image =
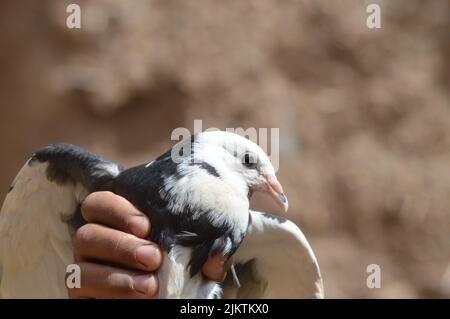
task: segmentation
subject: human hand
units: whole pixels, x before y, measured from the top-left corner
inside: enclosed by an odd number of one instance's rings
[[[157,245],[147,240],[151,230],[151,224],[147,217],[124,198],[110,192],[97,192],[89,195],[83,203],[81,208],[82,216],[88,223],[77,230],[74,240],[74,249],[75,261],[81,268],[81,287],[68,289],[70,298],[151,298],[156,296],[158,291],[158,281],[155,273],[161,265],[163,260],[163,253]],[[203,267],[203,274],[212,280],[223,281],[229,265],[220,255],[211,257]]]

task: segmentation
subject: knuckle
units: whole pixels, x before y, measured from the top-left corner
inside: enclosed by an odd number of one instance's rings
[[[126,253],[132,247],[130,246],[134,246],[133,242],[134,238],[135,237],[131,235],[126,233],[120,233],[115,240],[114,247],[114,252],[116,253],[125,251]]]
[[[114,273],[116,274],[111,274],[106,280],[107,286],[110,287],[116,291],[120,291],[120,292],[128,294],[133,292],[134,290],[134,286],[133,279],[130,275],[121,273]]]
[[[90,224],[86,224],[86,225],[81,226],[76,232],[74,236],[74,243],[75,249],[79,248],[79,247],[89,240],[92,236],[93,231],[92,227],[94,227]]]
[[[96,193],[91,193],[86,197],[82,203],[81,208],[81,212],[82,216],[86,219],[88,219],[92,212],[95,208],[97,202],[98,194]]]
[[[116,198],[115,199],[116,204],[125,205],[129,205],[129,201],[123,197],[115,194],[112,195]]]
[[[134,284],[133,280],[131,276],[126,276],[126,280],[123,280],[123,285],[125,292],[130,293],[134,292]]]
[[[116,196],[112,192],[108,191],[98,191],[100,192],[95,192],[88,195],[84,200],[81,207],[81,211],[82,215],[85,219],[89,219],[90,216],[98,211],[99,202],[104,201],[109,201]]]

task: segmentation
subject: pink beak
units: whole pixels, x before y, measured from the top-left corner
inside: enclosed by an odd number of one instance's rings
[[[283,191],[283,189],[281,185],[278,181],[275,176],[271,175],[267,175],[266,177],[267,181],[267,185],[268,187],[266,191],[272,198],[276,203],[279,206],[286,212],[288,209],[288,200]]]

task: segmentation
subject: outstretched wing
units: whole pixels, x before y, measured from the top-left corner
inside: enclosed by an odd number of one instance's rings
[[[224,298],[230,298],[324,298],[322,280],[318,264],[311,247],[300,229],[292,222],[283,218],[265,213],[251,211],[251,223],[248,234],[233,257],[241,287],[239,288],[228,279],[225,283]]]
[[[68,296],[65,287],[66,266],[73,262],[72,235],[80,219],[77,213],[81,202],[89,193],[107,186],[122,169],[116,164],[105,160],[80,148],[66,144],[54,144],[46,147],[37,152],[22,168],[13,183],[0,212],[0,298],[63,298]]]

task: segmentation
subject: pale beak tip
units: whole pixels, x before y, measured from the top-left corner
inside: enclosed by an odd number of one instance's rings
[[[287,197],[283,194],[279,194],[278,197],[283,206],[284,211],[287,212],[288,210],[288,206],[289,206]]]
[[[288,200],[285,194],[284,195],[283,189],[281,185],[278,181],[275,176],[268,176],[267,179],[267,192],[284,211],[287,212],[288,208]]]

